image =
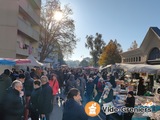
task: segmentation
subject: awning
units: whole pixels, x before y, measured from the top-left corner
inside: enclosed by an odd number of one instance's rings
[[[6,59],[4,58],[0,58],[0,65],[11,65],[12,66],[16,64],[17,63],[13,60]]]
[[[40,62],[33,57],[35,56],[29,55],[31,56],[28,56],[27,60],[28,58],[31,62],[32,63],[27,63],[24,65],[29,66],[43,66],[43,63]]]
[[[26,64],[27,63],[31,63],[31,60],[29,59],[17,59],[13,60],[16,62],[16,65]]]

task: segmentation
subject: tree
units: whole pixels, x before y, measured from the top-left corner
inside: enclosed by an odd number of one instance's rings
[[[130,48],[129,47],[128,51],[137,49],[138,47],[138,45],[135,39],[133,43],[132,41],[132,44]]]
[[[69,5],[65,5],[63,9],[60,7],[61,5],[59,1],[60,0],[49,0],[42,6],[41,15],[41,19],[40,24],[41,22],[40,33],[40,46],[40,61],[43,62],[45,58],[46,58],[52,53],[57,49],[55,45],[56,43],[59,46],[61,51],[63,55],[67,56],[72,54],[78,40],[76,37],[74,32],[75,30],[74,20],[70,17],[73,13],[71,9],[67,6]],[[53,17],[58,13],[56,12],[61,12],[62,16],[61,19],[58,20],[58,21]]]
[[[100,66],[101,64],[103,66],[111,64],[120,63],[121,61],[121,59],[120,52],[123,50],[119,48],[122,48],[120,46],[122,46],[118,43],[117,43],[116,39],[115,41],[111,40],[110,41],[108,44],[108,45],[105,46],[98,62]],[[117,46],[118,44],[119,46]]]
[[[80,66],[84,67],[89,66],[89,61],[88,61],[84,59],[80,62],[79,66]]]
[[[102,38],[102,35],[97,33],[96,32],[96,37],[92,36],[93,35],[88,36],[87,34],[86,39],[87,42],[85,43],[85,47],[91,50],[90,52],[90,56],[91,55],[93,60],[93,64],[94,66],[98,66],[98,60],[100,56],[100,55],[102,52],[103,47],[104,49],[105,43]]]
[[[118,43],[116,39],[115,39],[114,43],[116,44],[118,52],[121,53],[123,52],[121,45]]]

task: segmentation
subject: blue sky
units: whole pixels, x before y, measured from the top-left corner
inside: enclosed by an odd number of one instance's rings
[[[131,45],[134,40],[136,40],[138,45],[139,46],[140,46],[150,26],[151,27],[159,27],[160,29],[160,0],[60,0],[62,4],[62,5],[67,4],[69,4],[70,8],[73,10],[73,14],[72,18],[75,20],[76,34],[79,39],[80,37],[80,41],[77,44],[75,51],[74,49],[74,54],[68,59],[77,60],[82,60],[82,58],[90,56],[89,51],[85,46],[86,39],[86,35],[95,35],[97,32],[101,34],[104,41],[107,43],[112,39],[114,40],[117,39],[118,43],[120,43],[122,47],[123,51],[127,51],[127,50]]]

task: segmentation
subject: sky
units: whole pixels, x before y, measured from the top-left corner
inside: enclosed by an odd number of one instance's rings
[[[124,52],[128,50],[130,47],[133,41],[136,40],[138,47],[140,46],[147,32],[150,27],[156,27],[160,28],[160,0],[60,0],[62,6],[69,3],[69,7],[72,9],[73,13],[72,17],[75,22],[75,32],[76,36],[81,40],[77,42],[76,49],[74,49],[74,54],[69,58],[67,59],[74,60],[81,60],[86,57],[91,57],[89,53],[91,51],[85,48],[85,44],[86,40],[86,35],[91,35],[95,36],[96,33],[102,34],[102,38],[106,43],[107,44],[111,39],[114,40],[116,39],[118,43],[120,43]]]

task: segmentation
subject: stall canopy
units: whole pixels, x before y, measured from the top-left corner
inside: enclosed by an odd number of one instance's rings
[[[10,61],[14,61],[15,63],[15,65],[23,65],[27,63],[31,63],[31,60],[29,59],[20,59],[8,58],[3,58]]]
[[[29,59],[17,59],[13,60],[16,62],[16,65],[20,65],[24,64],[31,63],[31,60]]]
[[[29,55],[27,59],[28,59],[32,62],[29,63],[24,64],[27,66],[43,66],[43,63],[40,62],[34,58],[35,57],[31,55],[30,56]]]
[[[121,68],[125,70],[126,71],[127,71],[132,68],[136,66],[133,64],[128,64],[120,63],[116,63],[116,68]]]
[[[119,63],[117,64],[116,62],[116,66],[122,68],[126,71],[133,73],[144,73],[155,74],[159,71],[160,67],[160,65],[155,65],[141,64],[127,64]]]
[[[8,65],[12,66],[16,64],[17,63],[13,60],[6,59],[4,58],[0,58],[0,65]]]

